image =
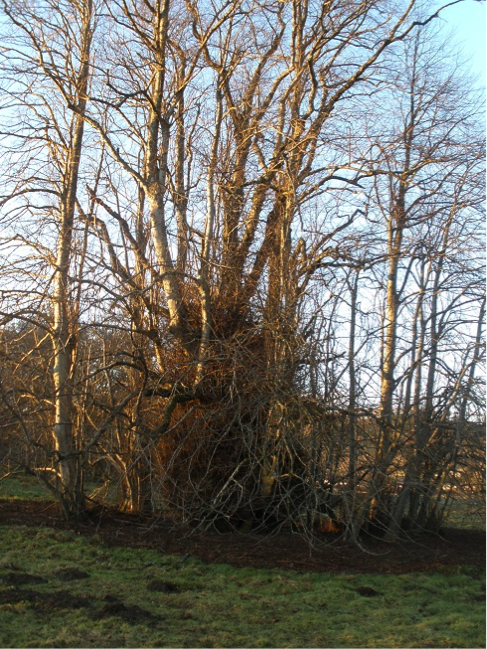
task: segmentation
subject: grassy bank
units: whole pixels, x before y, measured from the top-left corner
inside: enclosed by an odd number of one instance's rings
[[[485,578],[479,569],[458,568],[443,572],[397,575],[298,574],[274,570],[238,569],[223,565],[207,565],[196,559],[165,556],[154,550],[106,547],[96,537],[88,538],[57,530],[2,526],[0,532],[0,646],[6,647],[485,647]]]

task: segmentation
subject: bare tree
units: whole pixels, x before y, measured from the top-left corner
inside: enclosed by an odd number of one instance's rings
[[[33,11],[23,3],[4,3],[3,10],[14,29],[10,59],[15,62],[14,70],[8,69],[10,85],[6,89],[13,103],[22,110],[25,122],[20,122],[10,136],[20,142],[28,157],[40,148],[45,167],[34,168],[19,155],[13,168],[23,172],[12,193],[5,198],[10,202],[24,201],[22,208],[26,214],[37,212],[39,218],[43,214],[54,220],[56,235],[55,253],[36,247],[52,268],[50,301],[52,305],[52,325],[48,329],[53,345],[54,416],[53,429],[59,472],[59,487],[63,504],[68,512],[77,512],[84,505],[74,425],[73,394],[73,377],[77,346],[79,324],[73,285],[73,251],[80,166],[83,147],[84,120],[91,75],[90,51],[93,31],[93,3],[88,2],[39,3]],[[69,105],[75,106],[75,111],[69,114]],[[21,75],[18,79],[13,78],[14,71]],[[47,198],[48,206],[41,204]]]
[[[64,501],[72,511],[81,509],[80,466],[94,465],[107,478],[120,478],[125,508],[151,511],[164,505],[197,522],[280,525],[288,521],[310,534],[318,516],[337,519],[339,507],[354,539],[374,499],[384,492],[392,461],[398,458],[397,386],[408,385],[411,405],[427,353],[418,349],[428,330],[419,322],[426,305],[408,294],[419,263],[414,251],[426,223],[444,224],[449,187],[459,188],[453,221],[465,206],[457,179],[468,171],[450,139],[451,119],[434,142],[430,137],[435,117],[449,91],[447,81],[436,95],[426,90],[419,58],[409,57],[420,33],[440,12],[421,15],[419,3],[346,0],[334,3],[170,0],[73,2],[64,5],[3,3],[3,9],[23,47],[4,53],[5,90],[47,133],[39,140],[22,124],[11,123],[19,149],[6,137],[4,150],[22,179],[5,178],[4,204],[9,206],[12,240],[20,241],[16,227],[33,212],[42,215],[43,230],[30,243],[53,280],[37,282],[38,297],[53,309],[44,329],[54,342],[53,426]],[[388,263],[384,322],[365,332],[359,302],[368,286],[379,286]],[[379,106],[402,105],[406,94],[416,102],[401,123],[399,137]],[[414,341],[402,344],[404,309],[416,304],[418,316]],[[377,344],[383,331],[379,413],[373,413]],[[11,291],[4,319],[26,317]],[[439,291],[445,270],[432,265],[424,289],[429,296],[436,271]],[[47,162],[41,175],[31,155],[36,145]],[[363,103],[378,113],[375,129],[367,123]],[[379,233],[364,232],[373,217],[381,222]],[[25,302],[35,305],[31,272]],[[413,370],[403,370],[404,359],[414,354]],[[397,77],[385,72],[394,54]],[[56,243],[56,255],[49,254],[48,234]],[[26,76],[19,86],[13,76],[18,69]],[[439,360],[429,369],[436,377]]]
[[[404,46],[400,54],[401,64],[392,86],[394,93],[388,108],[401,117],[402,122],[392,122],[390,131],[383,123],[379,125],[381,135],[373,146],[378,153],[372,168],[374,189],[371,213],[384,224],[387,236],[383,333],[381,353],[381,392],[379,410],[380,433],[374,470],[376,477],[372,486],[380,500],[397,454],[402,451],[411,402],[410,385],[415,375],[414,404],[414,457],[406,472],[405,484],[393,513],[392,536],[397,532],[420,470],[417,466],[426,460],[428,442],[438,434],[432,422],[450,417],[450,410],[435,406],[435,392],[439,389],[440,342],[444,335],[441,322],[459,301],[467,307],[469,300],[463,297],[468,288],[468,278],[465,274],[453,293],[449,292],[448,270],[449,260],[460,253],[458,234],[482,200],[478,192],[482,171],[480,165],[483,155],[480,137],[475,136],[476,105],[467,89],[459,84],[454,73],[441,74],[431,46],[425,46],[426,31]],[[401,313],[411,299],[411,290],[417,293],[412,347],[405,346],[408,335]],[[412,353],[412,365],[407,370],[407,395],[406,420],[400,417],[402,405],[398,389],[402,384],[403,358]],[[441,459],[432,459],[433,473],[439,474]],[[412,280],[417,269],[421,278],[418,291]],[[411,505],[409,514],[415,521],[417,512]],[[375,113],[376,126],[380,112]],[[424,484],[418,489],[427,491]],[[429,313],[425,312],[427,301]],[[398,349],[399,336],[402,342]]]

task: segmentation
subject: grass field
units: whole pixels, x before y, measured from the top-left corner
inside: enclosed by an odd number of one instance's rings
[[[0,532],[0,647],[481,647],[485,646],[485,577],[478,569],[458,568],[443,572],[400,575],[297,574],[273,570],[238,569],[223,565],[207,565],[196,559],[165,556],[153,550],[105,547],[96,537],[88,538],[69,532],[50,529],[2,526]]]
[[[49,500],[54,499],[53,495],[44,484],[33,476],[25,474],[24,472],[18,472],[8,476],[0,481],[0,498],[5,498],[19,500]]]
[[[451,647],[476,648],[485,646],[485,575],[481,569],[465,566],[435,572],[398,575],[306,574],[206,564],[197,559],[166,556],[154,550],[108,547],[95,535],[90,538],[62,530],[1,525],[0,530],[0,647],[388,647]],[[35,500],[47,498],[44,488],[31,477],[19,475],[0,483],[0,497]]]

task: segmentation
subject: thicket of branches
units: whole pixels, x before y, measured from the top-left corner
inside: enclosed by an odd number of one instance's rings
[[[396,539],[402,529],[438,529],[453,496],[475,502],[483,493],[483,324],[485,309],[483,246],[483,144],[481,99],[437,32],[440,8],[414,1],[305,0],[2,0],[1,105],[1,188],[0,421],[4,472],[21,468],[34,472],[56,494],[68,515],[79,515],[108,494],[125,510],[158,513],[221,529],[279,529],[284,524],[311,536],[316,529],[337,528],[354,540],[365,526]]]

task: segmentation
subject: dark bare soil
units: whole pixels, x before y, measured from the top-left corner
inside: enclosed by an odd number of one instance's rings
[[[49,593],[40,593],[31,589],[14,587],[16,588],[0,589],[0,604],[16,604],[22,602],[29,602],[37,612],[43,614],[50,613],[55,610],[64,609],[71,609],[88,608],[91,604],[91,600],[86,598],[76,596],[65,590],[54,591]]]
[[[240,567],[273,568],[306,572],[395,573],[422,572],[440,569],[452,569],[460,565],[469,565],[485,569],[485,531],[447,529],[440,535],[426,534],[416,538],[405,538],[394,545],[378,539],[364,538],[359,547],[348,543],[331,534],[323,534],[311,550],[305,539],[288,531],[269,536],[250,534],[199,532],[160,518],[148,518],[106,510],[94,510],[85,521],[67,521],[63,519],[56,504],[51,502],[8,500],[0,500],[0,525],[42,526],[72,531],[89,536],[96,535],[107,545],[158,549],[162,554],[176,554],[185,558],[192,556],[210,563],[225,563]],[[64,580],[84,578],[75,574],[65,576]],[[103,614],[117,614],[107,607]]]
[[[49,593],[41,593],[29,588],[19,588],[26,584],[46,582],[46,580],[26,573],[17,573],[18,579],[3,578],[2,581],[11,587],[4,589],[0,589],[0,605],[10,604],[29,603],[38,614],[43,616],[57,610],[77,609],[86,608],[94,621],[109,617],[117,617],[131,624],[148,623],[154,624],[160,622],[162,618],[157,617],[137,605],[127,606],[116,597],[109,595],[105,596],[102,601],[95,597],[86,598],[76,596],[65,590],[54,590]]]
[[[109,600],[97,611],[92,615],[93,620],[98,620],[109,617],[117,617],[133,624],[144,623],[157,623],[160,619],[144,609],[136,605],[128,606],[116,598],[108,595]]]

